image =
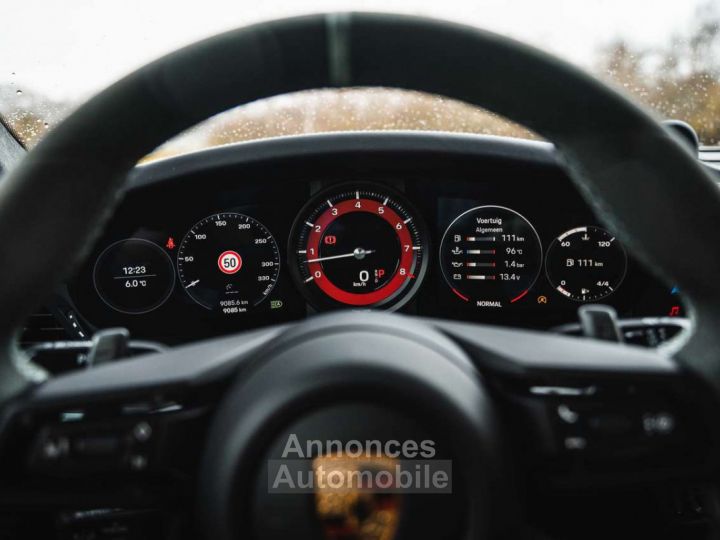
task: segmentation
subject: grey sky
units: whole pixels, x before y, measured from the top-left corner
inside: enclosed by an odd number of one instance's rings
[[[152,59],[181,46],[221,31],[259,21],[286,16],[325,11],[354,10],[389,11],[434,16],[474,25],[505,34],[533,44],[579,64],[586,65],[597,48],[620,36],[641,47],[666,45],[671,34],[688,27],[699,5],[707,0],[311,0],[194,0],[190,2],[175,0],[22,0],[3,6],[3,29],[0,33],[0,83],[11,82],[21,90],[24,86],[55,99],[78,101]]]

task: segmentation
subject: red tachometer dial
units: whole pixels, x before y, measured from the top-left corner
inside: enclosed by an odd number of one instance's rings
[[[335,306],[396,308],[408,300],[419,284],[424,270],[425,234],[419,219],[405,202],[400,202],[398,195],[390,195],[383,189],[349,189],[322,194],[302,211],[295,224],[291,241],[290,255],[298,282],[312,303],[318,307],[331,307]]]

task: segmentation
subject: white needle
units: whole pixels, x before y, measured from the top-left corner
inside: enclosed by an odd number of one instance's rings
[[[201,281],[198,279],[193,281],[186,286],[186,289],[192,287],[196,285]]]
[[[318,258],[312,259],[308,259],[307,262],[310,263],[323,261],[343,258],[347,258],[354,257],[358,259],[362,259],[366,255],[374,252],[374,250],[365,250],[361,248],[356,248],[353,252],[345,254]]]

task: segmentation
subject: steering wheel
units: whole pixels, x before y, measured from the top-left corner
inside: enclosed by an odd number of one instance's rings
[[[102,426],[123,428],[131,421],[116,412],[121,404],[170,396],[184,410],[203,398],[208,410],[201,439],[184,441],[203,454],[195,488],[200,522],[210,539],[234,538],[249,528],[259,538],[318,537],[325,525],[311,518],[305,497],[270,492],[266,473],[291,433],[307,439],[431,439],[437,442],[437,456],[453,461],[453,495],[408,497],[398,535],[440,537],[437,522],[458,537],[489,538],[515,534],[521,507],[513,476],[529,458],[518,457],[514,427],[506,412],[511,394],[545,410],[558,399],[602,400],[605,387],[641,387],[681,395],[685,402],[703,394],[712,403],[720,390],[720,245],[714,236],[720,229],[720,193],[710,177],[677,139],[646,112],[615,91],[573,67],[526,45],[477,29],[420,18],[374,14],[341,13],[279,20],[225,33],[175,52],[134,72],[88,101],[48,134],[0,185],[0,396],[3,406],[2,441],[21,425],[35,439],[66,430],[49,412],[90,408],[106,411]],[[252,100],[304,89],[347,86],[388,86],[430,92],[488,108],[530,128],[555,143],[570,176],[607,225],[651,271],[682,289],[692,321],[692,330],[663,350],[655,351],[548,334],[364,312],[350,312],[213,340],[38,383],[17,347],[17,331],[28,314],[83,260],[121,197],[126,176],[140,158],[172,136],[221,111]],[[556,441],[555,423],[545,431],[536,423],[538,442],[529,452],[543,452]],[[156,409],[147,419],[156,432],[184,420]],[[147,467],[162,469],[165,448],[151,447]],[[27,467],[51,467],[47,455]],[[145,477],[138,471],[131,480],[141,486]],[[571,444],[556,451],[583,450]]]

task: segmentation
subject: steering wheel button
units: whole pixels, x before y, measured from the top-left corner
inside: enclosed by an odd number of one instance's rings
[[[153,431],[151,426],[146,422],[139,422],[133,429],[133,437],[139,442],[147,442],[151,438]]]
[[[120,448],[120,439],[116,436],[109,435],[105,436],[93,436],[79,437],[74,441],[73,448],[75,453],[82,457],[107,457],[116,454]]]
[[[148,459],[144,456],[139,454],[131,457],[129,462],[131,469],[137,471],[141,471],[146,469],[148,464]]]
[[[676,423],[675,415],[665,412],[660,412],[658,413],[648,413],[642,416],[642,421],[643,429],[646,435],[651,436],[665,436],[670,435],[675,431]]]
[[[579,420],[580,416],[579,413],[572,409],[568,406],[563,404],[557,407],[557,413],[559,418],[564,422],[568,424],[576,424]]]
[[[68,439],[64,437],[58,438],[50,438],[45,441],[42,448],[42,455],[46,460],[51,461],[65,457],[69,452],[70,445]]]
[[[580,451],[586,449],[588,443],[586,438],[578,436],[573,436],[571,437],[566,437],[564,440],[564,446],[566,450],[573,451]]]
[[[625,414],[619,413],[607,413],[605,414],[597,414],[590,417],[587,423],[588,427],[599,434],[610,435],[622,435],[627,434],[632,431],[634,426],[636,425],[632,418]]]

